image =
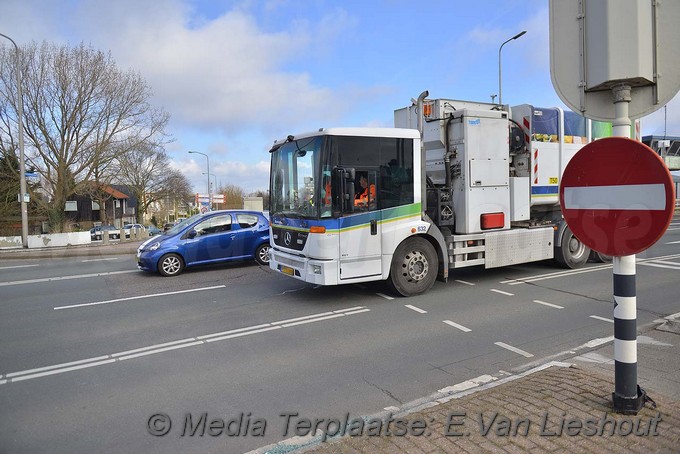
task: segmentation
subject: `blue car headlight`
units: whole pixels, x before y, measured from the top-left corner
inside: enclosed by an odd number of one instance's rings
[[[148,251],[153,251],[158,250],[161,244],[160,242],[155,242],[155,243],[148,247],[147,250]]]

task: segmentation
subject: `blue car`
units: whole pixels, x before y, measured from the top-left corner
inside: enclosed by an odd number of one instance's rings
[[[224,210],[195,215],[181,222],[159,235],[149,239],[140,245],[137,252],[138,269],[146,271],[157,272],[164,276],[177,276],[187,267],[239,260],[254,260],[261,265],[267,265],[269,261],[269,221],[263,212],[238,210]]]

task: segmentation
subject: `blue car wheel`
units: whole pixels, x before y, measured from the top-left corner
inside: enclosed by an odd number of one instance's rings
[[[158,271],[162,276],[169,277],[180,275],[184,269],[184,262],[181,256],[173,253],[169,253],[162,256],[158,263]]]
[[[269,254],[270,246],[267,242],[264,244],[260,245],[257,249],[255,253],[255,259],[259,265],[265,266],[269,264],[270,258]]]

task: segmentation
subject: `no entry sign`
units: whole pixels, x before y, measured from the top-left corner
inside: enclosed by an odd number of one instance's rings
[[[650,247],[662,236],[670,223],[674,211],[675,195],[672,177],[662,160],[652,149],[639,142],[624,137],[611,137],[597,140],[585,146],[571,159],[564,172],[560,186],[560,202],[565,220],[576,237],[593,250],[612,256],[623,256],[636,254]]]

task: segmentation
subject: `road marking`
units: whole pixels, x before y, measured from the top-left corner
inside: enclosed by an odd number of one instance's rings
[[[511,293],[496,289],[490,289],[490,291],[501,294],[508,296],[515,296],[513,295],[515,294]]]
[[[111,257],[113,258],[109,258],[91,259],[83,260],[80,262],[84,263],[88,262],[107,261],[116,260],[120,259],[117,257]]]
[[[382,293],[376,293],[376,295],[386,299],[388,300],[392,300],[395,298],[388,295],[386,295]]]
[[[104,276],[113,275],[132,273],[140,273],[140,270],[125,270],[123,271],[118,271],[78,275],[55,277],[35,279],[16,281],[0,282],[0,286],[4,286],[21,285],[57,281],[79,279],[85,278],[100,277]]]
[[[127,360],[180,349],[271,331],[299,325],[305,323],[310,323],[362,313],[371,311],[363,305],[350,308],[315,314],[298,318],[241,328],[223,332],[204,335],[167,342],[111,354],[75,361],[15,372],[1,375],[0,385],[58,374]],[[298,320],[298,322],[286,323],[291,320]]]
[[[589,317],[595,319],[611,323],[614,323],[614,320],[612,319],[607,318],[599,316],[594,315],[590,315]]]
[[[495,342],[495,345],[511,351],[515,353],[519,354],[528,358],[533,357],[534,355],[527,352],[518,348],[511,346],[502,342]]]
[[[468,328],[462,325],[461,325],[449,320],[444,320],[443,323],[456,328],[464,332],[469,332],[472,330]]]
[[[226,285],[218,285],[220,286],[215,286],[193,289],[182,290],[178,291],[153,294],[122,298],[97,302],[86,303],[55,307],[52,309],[56,310],[67,309],[108,304],[119,302],[158,297],[179,294],[189,293],[201,291],[217,289],[226,287]]]
[[[639,264],[641,265],[655,267],[669,269],[673,269],[677,270],[680,269],[680,263],[663,260],[655,260],[647,262],[641,263]]]
[[[23,268],[32,267],[36,267],[40,265],[38,264],[30,264],[28,265],[20,265],[4,267],[0,267],[0,270],[12,269]]]
[[[455,282],[456,282],[470,286],[475,286],[476,284],[462,280],[455,280]]]
[[[564,307],[562,306],[551,303],[546,302],[539,300],[533,300],[533,302],[539,304],[555,308],[560,309],[564,309]]]
[[[597,266],[589,267],[585,269],[577,270],[570,270],[539,275],[524,278],[510,279],[499,282],[502,284],[515,285],[538,281],[542,280],[549,279],[557,278],[574,274],[578,274],[588,272],[596,271],[604,269],[612,268],[614,265],[609,264],[605,265],[601,265]]]
[[[424,314],[428,312],[424,310],[414,306],[410,305],[406,305],[404,306],[410,309],[419,313]]]
[[[671,242],[664,243],[667,245],[674,244],[679,244],[680,242],[680,241],[673,241]]]
[[[613,264],[605,264],[603,265],[598,265],[576,270],[569,270],[526,277],[513,279],[509,279],[499,282],[502,284],[513,285],[524,284],[542,280],[558,278],[571,275],[592,272],[613,268]],[[675,255],[662,256],[642,259],[638,259],[636,263],[643,265],[647,264],[652,261],[657,261],[667,259],[675,259],[680,258],[680,254],[673,254]]]

